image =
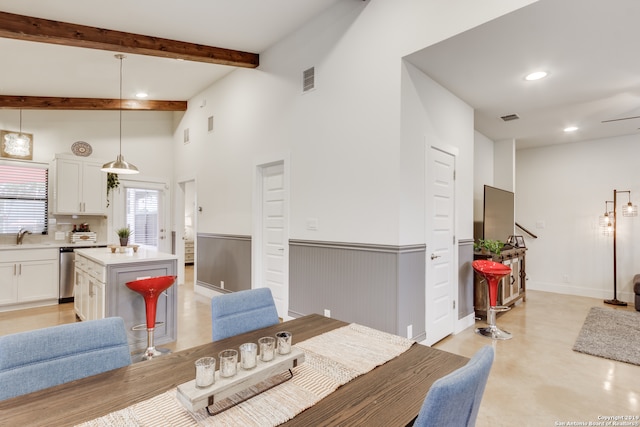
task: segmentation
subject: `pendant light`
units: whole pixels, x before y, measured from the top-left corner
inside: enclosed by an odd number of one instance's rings
[[[18,133],[12,132],[6,134],[4,138],[3,151],[12,157],[26,159],[31,159],[31,138],[26,134],[22,134],[22,109],[19,110],[20,118],[19,131]]]
[[[120,146],[119,153],[115,161],[104,164],[101,169],[104,172],[119,174],[136,174],[140,171],[132,164],[125,161],[122,155],[122,62],[125,57],[123,54],[116,54],[115,57],[120,60],[120,95],[119,99],[120,103],[119,108],[119,124],[120,128],[119,141]]]

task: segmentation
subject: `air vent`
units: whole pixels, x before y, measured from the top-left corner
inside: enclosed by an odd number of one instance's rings
[[[308,69],[303,71],[303,92],[306,92],[311,90],[315,88],[315,71],[314,67],[312,67]]]
[[[510,115],[501,116],[501,119],[506,122],[519,119],[520,117],[517,115],[519,114],[508,114]]]
[[[211,116],[209,117],[208,118],[208,132],[212,132],[214,128],[214,118],[215,117]]]
[[[185,128],[187,129],[184,129],[184,144],[188,144],[190,142],[189,139],[189,128]]]

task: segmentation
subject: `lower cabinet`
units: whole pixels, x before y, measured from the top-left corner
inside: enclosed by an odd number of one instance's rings
[[[118,316],[123,318],[127,330],[129,345],[132,352],[140,351],[147,348],[146,311],[144,299],[140,294],[126,287],[127,282],[149,277],[176,275],[177,265],[176,260],[172,260],[108,266],[105,302],[106,316]],[[177,337],[177,319],[178,285],[176,283],[158,297],[156,315],[156,324],[154,332],[154,341],[157,346],[176,341]]]
[[[193,264],[194,262],[194,257],[195,253],[194,248],[194,241],[192,240],[186,240],[185,243],[185,264]]]
[[[50,302],[57,303],[58,295],[58,251],[54,249],[22,249],[14,251],[4,251],[2,255],[4,259],[0,264],[0,310],[31,307]]]
[[[105,284],[99,281],[94,279],[89,279],[89,302],[88,319],[100,319],[105,318]]]
[[[126,286],[127,282],[143,278],[170,275],[176,275],[177,265],[175,260],[128,262],[129,263],[103,265],[83,256],[77,250],[75,268],[75,294],[74,307],[77,317],[82,320],[90,320],[116,316],[124,319],[131,351],[136,352],[147,348],[146,311],[143,297]],[[172,342],[177,339],[177,285],[176,283],[158,297],[154,338],[156,345]]]
[[[475,259],[487,259],[505,264],[511,268],[511,274],[501,279],[498,288],[497,305],[502,306],[511,306],[521,300],[526,301],[526,282],[525,259],[526,248],[505,250],[498,255],[494,254],[490,255],[477,254],[473,255]],[[476,273],[474,283],[474,308],[476,315],[485,318],[486,314],[488,299],[488,287],[484,280]]]

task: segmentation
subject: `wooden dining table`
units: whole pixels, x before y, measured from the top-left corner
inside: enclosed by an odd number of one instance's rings
[[[224,349],[235,348],[246,342],[255,342],[262,336],[272,336],[279,331],[286,330],[292,333],[294,344],[348,324],[342,321],[313,314],[276,325],[169,354],[149,361],[139,362],[132,365],[0,402],[0,425],[29,426],[71,426],[100,417],[154,397],[194,378],[194,361],[201,357],[216,355]],[[426,395],[433,382],[467,363],[468,358],[415,343],[405,352],[382,365],[342,386],[310,408],[300,413],[282,426],[409,426],[417,416]]]

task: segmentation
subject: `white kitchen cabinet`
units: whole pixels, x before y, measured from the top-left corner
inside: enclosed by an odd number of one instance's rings
[[[89,280],[89,312],[87,316],[88,320],[92,320],[105,318],[105,284],[93,278]]]
[[[82,283],[85,278],[85,272],[78,268],[78,266],[76,263],[74,274],[74,311],[81,320],[85,320],[82,316],[82,304],[83,300],[82,289],[83,291]]]
[[[105,215],[106,211],[106,173],[101,171],[102,163],[80,159],[57,156],[53,162],[54,179],[53,204],[53,213],[61,214]]]
[[[12,309],[31,307],[48,303],[57,303],[58,295],[58,249],[42,249],[22,250],[3,251],[3,260],[0,264],[0,311]]]
[[[15,275],[17,267],[16,263],[0,263],[0,305],[11,304],[17,302],[17,280]]]
[[[104,268],[93,261],[76,253],[75,260],[75,287],[74,310],[79,319],[84,320],[90,320],[101,319],[105,317],[105,273]]]

